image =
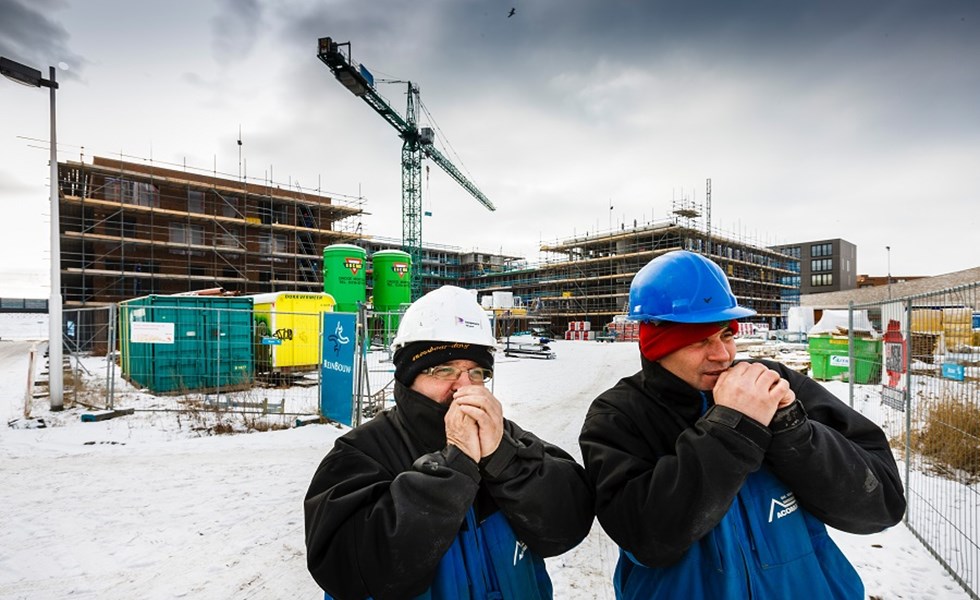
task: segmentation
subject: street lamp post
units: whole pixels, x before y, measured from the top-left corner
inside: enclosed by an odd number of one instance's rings
[[[49,388],[50,410],[59,411],[63,409],[62,306],[60,275],[60,234],[56,123],[56,91],[58,87],[54,66],[49,67],[49,79],[42,79],[40,71],[0,56],[0,73],[15,82],[34,87],[48,87],[50,91],[50,260],[50,294],[48,306],[49,320]]]

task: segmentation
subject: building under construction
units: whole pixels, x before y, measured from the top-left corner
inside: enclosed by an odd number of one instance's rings
[[[62,296],[65,308],[105,305],[149,294],[170,294],[217,287],[234,293],[249,294],[283,290],[322,291],[322,249],[329,244],[357,241],[355,218],[363,212],[356,202],[340,202],[312,191],[283,189],[270,182],[264,184],[96,156],[91,163],[73,162],[59,163]]]
[[[709,234],[692,223],[682,223],[678,218],[609,232],[577,236],[542,246],[541,250],[549,256],[546,260],[532,267],[516,264],[512,270],[485,274],[474,279],[471,285],[486,291],[508,289],[520,298],[527,311],[529,325],[546,329],[556,336],[567,330],[571,323],[589,321],[593,329],[597,329],[626,314],[630,283],[637,272],[653,258],[673,250],[687,250],[706,255],[721,266],[726,273],[740,304],[757,311],[757,316],[747,320],[778,327],[788,308],[785,296],[796,289],[786,281],[798,275],[798,260],[775,251],[736,240]]]
[[[373,237],[361,231],[358,218],[363,208],[358,201],[339,201],[312,191],[283,188],[271,182],[255,182],[137,162],[95,157],[91,163],[67,162],[59,164],[62,293],[66,309],[102,306],[150,294],[169,294],[208,289],[244,294],[280,291],[323,291],[323,248],[337,243],[353,243],[367,251],[368,290],[371,286],[371,256],[375,251],[401,248],[400,240]],[[596,332],[625,312],[630,282],[638,270],[658,255],[680,249],[706,254],[726,271],[740,303],[759,312],[755,320],[777,328],[789,305],[798,303],[799,258],[719,234],[699,222],[700,210],[697,206],[675,205],[670,219],[573,237],[540,246],[544,259],[534,265],[521,257],[464,250],[459,247],[425,243],[416,266],[424,292],[448,283],[476,289],[485,296],[497,291],[514,299],[514,305],[493,306],[507,332],[538,328],[559,336],[573,325],[588,321]]]

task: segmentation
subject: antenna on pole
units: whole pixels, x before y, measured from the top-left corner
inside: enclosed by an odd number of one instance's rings
[[[239,125],[238,139],[237,140],[239,158],[238,163],[239,161],[239,170],[238,175],[240,181],[242,178],[242,149],[243,141],[242,143],[241,125]]]
[[[711,229],[711,178],[707,178],[706,183],[706,222],[707,244],[707,251],[704,255],[710,258],[711,254],[711,238],[712,234]]]

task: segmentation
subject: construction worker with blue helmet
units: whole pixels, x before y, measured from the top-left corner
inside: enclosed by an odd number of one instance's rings
[[[593,495],[583,469],[566,451],[535,436],[504,417],[502,404],[484,384],[492,377],[496,342],[489,318],[469,290],[445,285],[419,298],[404,312],[393,343],[395,405],[338,439],[317,470],[304,501],[308,569],[329,598],[346,599],[424,598],[428,600],[503,598],[542,600],[552,599],[552,587],[543,559],[569,550],[585,538],[594,520]]]
[[[718,265],[698,254],[687,251],[671,252],[651,261],[638,272],[630,285],[628,319],[645,322],[701,323],[725,321],[749,317],[757,314],[754,310],[739,306],[725,274]]]
[[[670,251],[654,258],[635,275],[629,291],[628,318],[639,321],[640,372],[623,379],[591,403],[579,439],[586,470],[595,489],[597,518],[621,551],[613,582],[617,599],[695,598],[774,599],[802,596],[812,599],[856,599],[865,597],[860,576],[827,534],[826,525],[853,533],[874,533],[900,522],[906,505],[897,467],[882,429],[838,399],[819,383],[779,363],[762,360],[735,360],[738,320],[754,316],[756,311],[739,305],[723,270],[711,260],[690,251]]]

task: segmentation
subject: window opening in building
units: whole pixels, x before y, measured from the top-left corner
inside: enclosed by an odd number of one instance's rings
[[[811,287],[822,287],[829,286],[833,284],[833,275],[829,273],[824,273],[820,274],[815,274],[811,275]]]
[[[832,256],[832,243],[824,243],[820,244],[811,245],[811,257]]]
[[[231,218],[240,217],[239,208],[239,198],[237,197],[232,196],[228,197],[222,198],[221,207],[221,212],[222,216]]]
[[[187,213],[195,213],[199,214],[204,213],[204,194],[202,191],[194,190],[188,190],[187,197]]]

